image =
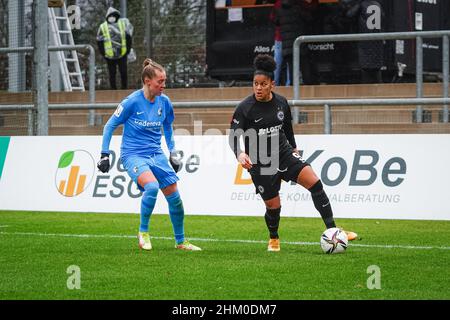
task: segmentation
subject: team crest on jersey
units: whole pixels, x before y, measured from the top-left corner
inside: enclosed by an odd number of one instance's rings
[[[263,191],[265,191],[263,186],[259,185],[258,188],[258,189],[261,194],[265,192]]]
[[[133,169],[133,172],[136,173],[138,172],[138,168],[136,165]]]
[[[162,115],[162,108],[159,108],[157,112],[159,117],[160,116]]]
[[[284,119],[284,112],[282,111],[278,111],[277,116],[280,121],[283,121]]]

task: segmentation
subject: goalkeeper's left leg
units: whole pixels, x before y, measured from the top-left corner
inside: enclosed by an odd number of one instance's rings
[[[169,213],[173,228],[176,243],[178,244],[182,243],[185,239],[184,230],[184,210],[182,201],[179,192],[175,191],[169,195],[166,195],[166,199],[168,203],[169,207]]]
[[[169,190],[164,190],[163,193],[164,193],[169,206],[169,213],[173,228],[176,243],[175,248],[190,251],[200,251],[202,249],[190,243],[185,239],[184,228],[184,209],[182,201],[179,193],[176,188],[176,184],[173,184]],[[170,189],[176,190],[169,194],[167,194]]]

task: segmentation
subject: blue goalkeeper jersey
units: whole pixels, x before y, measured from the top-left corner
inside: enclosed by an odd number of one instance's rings
[[[118,106],[116,110],[106,124],[103,131],[102,153],[110,153],[109,147],[113,132],[119,125],[123,124],[124,126],[121,147],[121,157],[126,157],[132,155],[138,155],[147,156],[158,153],[162,153],[161,145],[162,127],[169,151],[173,151],[175,147],[172,124],[174,120],[173,106],[169,98],[165,95],[156,96],[153,103],[146,99],[144,95],[143,89],[134,92],[124,99]]]

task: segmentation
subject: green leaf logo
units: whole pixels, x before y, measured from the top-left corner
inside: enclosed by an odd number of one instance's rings
[[[58,167],[59,169],[64,168],[68,166],[72,163],[74,156],[74,151],[67,151],[69,152],[65,152],[61,157],[59,161]]]

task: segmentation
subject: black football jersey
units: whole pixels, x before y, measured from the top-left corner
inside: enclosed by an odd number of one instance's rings
[[[242,135],[244,138],[245,152],[249,155],[253,164],[261,164],[262,157],[269,157],[275,152],[291,151],[296,145],[293,132],[292,122],[292,117],[289,104],[284,97],[273,92],[273,97],[270,101],[266,102],[257,101],[253,95],[246,98],[237,106],[231,121],[229,140],[230,146],[237,157],[242,152],[239,141]]]

